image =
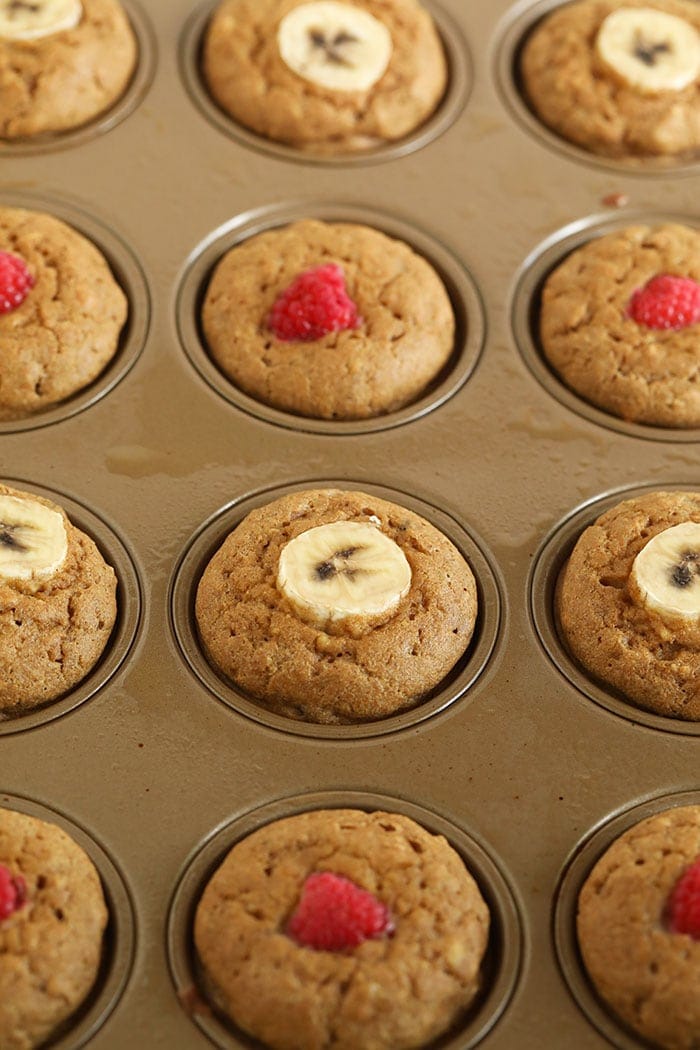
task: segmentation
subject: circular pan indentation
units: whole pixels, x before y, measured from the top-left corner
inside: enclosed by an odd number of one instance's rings
[[[257,829],[276,820],[312,810],[345,808],[396,813],[414,820],[431,833],[443,836],[459,854],[476,881],[490,911],[491,931],[483,968],[484,986],[477,1000],[456,1032],[449,1033],[431,1045],[432,1050],[472,1050],[494,1026],[508,1005],[518,981],[523,957],[523,927],[516,898],[502,870],[483,842],[440,816],[406,800],[366,792],[334,791],[280,799],[228,822],[213,833],[188,858],[181,873],[170,904],[167,926],[167,949],[172,979],[182,1003],[195,1001],[195,1008],[190,1013],[194,1021],[213,1043],[224,1050],[259,1047],[257,1043],[212,1013],[200,1012],[196,1010],[198,977],[192,931],[195,910],[206,884],[232,847]]]
[[[475,369],[483,346],[485,325],[482,301],[472,278],[453,254],[428,234],[397,217],[357,205],[295,202],[267,207],[239,217],[216,230],[190,256],[178,291],[176,309],[180,340],[192,364],[205,381],[227,402],[264,421],[298,431],[338,436],[365,434],[392,428],[422,417],[448,400],[464,385]],[[309,218],[326,221],[364,224],[406,243],[431,264],[446,287],[455,315],[455,346],[449,361],[420,398],[401,409],[381,416],[355,421],[327,420],[298,416],[269,406],[246,394],[227,379],[210,357],[200,325],[201,308],[213,270],[223,255],[236,245],[259,233]]]
[[[573,251],[598,238],[633,225],[653,225],[667,223],[678,223],[694,227],[700,226],[700,219],[675,213],[630,211],[614,217],[594,215],[570,224],[548,237],[527,257],[517,276],[511,306],[511,320],[514,338],[528,368],[544,389],[561,404],[584,419],[610,430],[635,438],[679,444],[700,442],[700,428],[673,428],[625,421],[590,403],[565,385],[546,361],[538,332],[540,305],[543,287],[551,273],[560,266]]]
[[[509,10],[497,32],[498,42],[495,61],[495,78],[502,101],[514,120],[537,141],[554,151],[574,161],[590,166],[614,171],[619,174],[649,176],[680,176],[697,173],[700,163],[700,158],[687,156],[669,157],[639,156],[614,158],[592,152],[565,139],[543,123],[527,100],[521,72],[521,57],[527,38],[541,21],[557,8],[564,6],[561,0],[541,0],[533,5],[529,0],[522,0]]]
[[[128,315],[120,336],[116,352],[98,377],[87,386],[62,402],[44,410],[19,419],[0,421],[0,434],[22,432],[40,428],[74,416],[95,403],[117,386],[134,365],[145,345],[150,323],[150,298],[146,277],[136,256],[116,232],[75,205],[57,199],[10,192],[0,194],[0,206],[43,212],[63,221],[94,244],[104,256],[115,279],[128,299]]]
[[[79,1050],[88,1043],[115,1008],[129,979],[133,963],[136,939],[135,913],[128,887],[122,874],[106,850],[86,831],[59,812],[30,799],[0,792],[0,807],[16,811],[58,826],[82,848],[95,866],[100,877],[109,915],[104,937],[103,956],[95,985],[84,1003],[45,1045],[45,1050]]]
[[[648,800],[628,809],[597,826],[574,850],[566,862],[555,893],[552,930],[557,960],[565,981],[573,997],[591,1024],[618,1050],[649,1050],[648,1042],[626,1028],[598,996],[586,972],[579,948],[576,927],[577,904],[580,892],[594,865],[619,836],[638,823],[669,809],[691,805],[700,805],[700,791],[695,790],[668,795]]]
[[[496,645],[501,621],[501,590],[496,573],[481,541],[449,515],[413,496],[377,485],[325,479],[291,484],[263,490],[228,505],[207,520],[195,535],[176,566],[170,588],[169,608],[171,628],[186,662],[203,685],[216,697],[238,713],[273,729],[302,736],[322,739],[352,741],[389,734],[415,725],[444,710],[464,695],[480,677]],[[200,645],[194,611],[197,585],[208,562],[227,536],[250,512],[286,495],[314,488],[333,488],[362,491],[402,506],[423,517],[447,536],[469,564],[476,580],[478,609],[475,631],[467,651],[440,685],[414,708],[378,721],[346,725],[327,725],[298,721],[272,713],[220,676],[208,662]]]
[[[127,118],[138,107],[150,86],[154,75],[156,60],[156,49],[155,36],[148,20],[135,0],[120,0],[129,20],[137,42],[137,59],[135,69],[124,93],[109,109],[87,123],[74,129],[14,140],[0,139],[0,159],[6,160],[14,156],[20,157],[54,153],[61,150],[82,145],[109,131]]]
[[[318,166],[357,166],[378,163],[401,157],[418,150],[438,137],[454,123],[466,104],[472,86],[472,72],[469,52],[459,26],[451,16],[432,0],[423,0],[422,5],[432,17],[442,44],[448,66],[448,84],[444,95],[433,114],[416,130],[400,140],[363,151],[332,155],[321,154],[303,150],[267,139],[238,123],[216,104],[207,91],[201,69],[204,35],[216,4],[209,2],[195,12],[185,26],[179,52],[181,73],[187,90],[195,105],[211,124],[228,137],[251,149],[279,159]]]
[[[13,488],[35,494],[59,504],[65,511],[72,523],[89,536],[95,543],[106,562],[113,567],[117,578],[117,616],[112,632],[102,655],[87,676],[63,697],[15,715],[0,715],[0,737],[36,727],[52,721],[72,711],[95,695],[113,677],[124,662],[134,643],[141,621],[141,598],[142,588],[139,573],[123,541],[110,525],[82,504],[60,492],[39,486],[18,478],[3,478],[2,482]]]
[[[581,693],[607,710],[632,722],[653,729],[682,735],[700,737],[700,723],[659,715],[636,706],[613,688],[597,681],[570,656],[559,632],[555,610],[555,594],[560,574],[582,532],[604,513],[625,500],[660,491],[697,491],[700,487],[682,483],[668,483],[617,489],[602,497],[593,499],[574,511],[549,533],[536,554],[528,586],[530,614],[536,633],[548,656],[560,673]]]

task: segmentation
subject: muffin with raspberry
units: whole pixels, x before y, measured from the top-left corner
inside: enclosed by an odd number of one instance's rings
[[[470,567],[456,546],[429,521],[396,504],[359,491],[320,489],[292,493],[251,512],[226,538],[206,567],[197,586],[195,616],[203,651],[220,676],[276,715],[308,722],[342,724],[370,722],[413,708],[436,690],[463,656],[472,638],[477,619],[477,585]]]
[[[639,822],[620,836],[596,863],[581,890],[578,901],[577,934],[584,966],[598,993],[616,1016],[639,1036],[664,1050],[693,1050],[700,1043],[700,809],[699,805],[672,808]]]
[[[72,524],[61,507],[47,499],[0,484],[0,718],[20,715],[65,695],[88,675],[104,651],[116,619],[116,577],[113,569],[107,565],[93,540]]]
[[[217,266],[207,288],[202,311],[202,328],[211,356],[226,377],[247,394],[268,405],[301,416],[320,419],[357,420],[383,415],[416,401],[438,379],[454,351],[455,317],[446,288],[433,267],[404,243],[363,225],[306,220],[256,235],[228,251]]]
[[[541,121],[561,137],[594,153],[617,158],[690,158],[700,149],[700,10],[693,0],[580,0],[559,6],[537,24],[525,42],[520,63],[525,96]]]
[[[203,75],[210,94],[222,110],[242,125],[267,138],[313,152],[341,154],[370,148],[404,137],[420,126],[437,108],[447,85],[447,66],[443,48],[429,13],[415,0],[244,0],[221,0],[207,28],[203,50]]]
[[[371,1046],[375,1050],[409,1050],[426,1046],[460,1022],[475,1001],[482,984],[481,968],[489,937],[489,912],[477,885],[458,854],[443,837],[432,834],[406,816],[390,813],[339,809],[311,811],[270,823],[236,844],[206,886],[195,914],[194,941],[208,999],[225,1018],[272,1050],[303,1050],[330,1045],[345,1050]]]
[[[108,916],[99,876],[91,860],[70,836],[56,826],[15,810],[0,809],[0,1046],[5,1050],[35,1050],[56,1034],[87,999],[95,983],[103,953],[103,938]]]
[[[136,40],[127,16],[118,0],[64,0],[60,3],[44,0],[34,3],[0,3],[0,138],[13,141],[66,131],[82,126],[105,112],[123,95],[133,74],[137,58]]]
[[[53,407],[82,390],[100,375],[119,349],[121,332],[128,314],[127,299],[98,248],[66,223],[48,214],[22,209],[0,207],[0,420],[11,420],[29,416]]]
[[[544,357],[568,387],[594,405],[623,420],[669,428],[694,428],[700,426],[700,387],[697,382],[697,347],[700,336],[700,230],[679,224],[669,223],[657,226],[633,225],[596,238],[571,253],[547,278],[541,295],[539,327]]]

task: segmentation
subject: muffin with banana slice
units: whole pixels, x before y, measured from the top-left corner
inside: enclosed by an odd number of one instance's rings
[[[260,233],[231,248],[218,263],[206,291],[202,311],[202,328],[211,356],[224,375],[247,394],[268,405],[304,417],[334,420],[358,420],[379,416],[408,405],[427,392],[448,365],[455,346],[455,318],[448,292],[433,266],[404,243],[368,226],[307,219]]]
[[[306,812],[269,823],[236,844],[207,884],[196,911],[193,935],[209,1001],[226,1017],[271,1050],[307,1050],[331,1045],[339,1050],[416,1050],[429,1045],[463,1018],[482,987],[481,967],[489,936],[489,910],[472,875],[448,841],[401,814],[328,809]]]
[[[320,723],[352,723],[380,719],[415,706],[442,682],[467,649],[477,617],[477,590],[472,570],[455,546],[435,526],[402,507],[362,492],[324,489],[292,493],[250,513],[230,535],[208,563],[197,588],[195,612],[201,643],[211,664],[225,678],[273,712],[294,719]]]
[[[614,689],[638,707],[664,716],[691,721],[700,721],[700,492],[659,492],[629,498],[606,512],[580,536],[559,579],[556,604],[561,635],[574,658],[601,683]]]
[[[116,619],[116,578],[113,569],[106,564],[94,542],[70,522],[62,508],[45,498],[0,484],[0,718],[19,715],[63,696],[87,676],[102,654]]]
[[[76,842],[58,826],[17,811],[4,808],[0,810],[0,1045],[3,1050],[35,1050],[57,1034],[90,994],[95,983],[102,958],[103,940],[108,914],[99,876],[90,858]]]
[[[628,1027],[653,1046],[671,1050],[693,1050],[700,1041],[700,806],[692,805],[669,809],[640,821],[616,839],[594,866],[579,894],[577,924],[578,940],[585,967],[600,997]]]
[[[121,333],[128,315],[127,299],[100,250],[75,229],[51,215],[23,209],[0,207],[0,420],[18,419],[51,408],[87,387],[103,370],[119,350]]]
[[[108,110],[124,93],[132,76],[137,58],[137,43],[129,21],[119,0],[0,0],[0,138],[15,140],[71,130],[87,123]]]
[[[638,423],[671,428],[700,428],[700,388],[697,381],[700,328],[700,230],[674,223],[653,227],[645,225],[628,226],[592,240],[570,254],[547,278],[541,295],[539,324],[542,349],[547,361],[567,386],[591,403],[617,417]]]
[[[540,21],[526,40],[521,59],[521,72],[526,98],[542,122],[564,138],[595,153],[615,157],[692,157],[700,148],[700,9],[694,0],[581,0],[560,7]]]
[[[302,149],[330,153],[343,153],[371,148],[406,136],[422,124],[436,109],[446,89],[447,69],[443,48],[431,17],[415,0],[232,0],[222,0],[208,25],[204,43],[203,73],[209,91],[216,103],[232,118],[261,136]]]

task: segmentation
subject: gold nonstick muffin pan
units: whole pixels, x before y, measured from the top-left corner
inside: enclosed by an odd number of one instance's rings
[[[700,488],[700,433],[623,423],[579,400],[545,366],[537,336],[538,291],[559,259],[594,235],[635,222],[699,222],[700,167],[695,163],[607,161],[563,142],[541,127],[522,97],[516,63],[524,35],[554,4],[426,2],[442,35],[450,68],[449,90],[434,117],[406,141],[343,158],[305,156],[235,126],[207,97],[200,75],[201,40],[213,6],[177,0],[124,0],[141,48],[138,70],[124,100],[93,126],[40,142],[6,143],[0,150],[0,204],[50,211],[98,244],[130,300],[130,318],[112,365],[90,389],[39,417],[0,423],[0,479],[58,502],[94,540],[119,577],[119,619],[105,655],[78,690],[47,708],[0,722],[0,802],[74,829],[101,873],[111,913],[103,970],[91,999],[56,1048],[253,1048],[257,1045],[203,1008],[190,924],[202,885],[233,842],[270,820],[320,806],[395,810],[446,836],[469,865],[492,912],[482,994],[463,1024],[436,1043],[442,1050],[643,1047],[598,1001],[581,970],[573,930],[576,892],[596,858],[627,825],[665,807],[700,802],[700,725],[643,713],[587,678],[561,644],[553,611],[557,573],[580,532],[611,504],[644,490]],[[413,509],[446,533],[469,561],[478,583],[479,611],[474,639],[448,679],[418,707],[380,723],[322,727],[272,716],[215,673],[200,651],[193,610],[196,584],[209,556],[246,512],[292,491],[326,486],[358,489]],[[365,223],[411,244],[441,274],[453,303],[458,329],[450,364],[417,403],[387,416],[355,423],[301,419],[255,402],[222,377],[208,355],[197,316],[209,276],[221,254],[250,235],[302,217]]]

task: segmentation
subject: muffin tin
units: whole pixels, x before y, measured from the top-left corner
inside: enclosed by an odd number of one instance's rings
[[[187,920],[203,878],[229,844],[262,822],[315,805],[396,808],[446,835],[472,866],[497,918],[483,998],[463,1026],[438,1044],[445,1050],[640,1047],[592,997],[570,941],[573,857],[589,858],[587,840],[639,806],[673,805],[699,796],[700,742],[697,726],[651,716],[597,692],[562,656],[550,607],[557,569],[577,533],[605,504],[639,488],[700,488],[699,433],[626,426],[570,396],[546,369],[532,333],[538,287],[558,257],[604,228],[666,216],[697,224],[698,165],[619,164],[566,147],[536,125],[521,99],[513,66],[522,34],[552,4],[426,2],[446,39],[452,78],[444,104],[430,123],[406,142],[345,159],[316,158],[264,142],[233,126],[205,99],[198,73],[198,46],[212,3],[193,8],[184,0],[125,1],[142,48],[139,69],[125,101],[95,127],[49,141],[2,146],[2,202],[47,210],[74,224],[103,248],[131,300],[131,323],[114,367],[85,394],[46,415],[0,426],[2,480],[58,499],[114,563],[120,580],[121,618],[105,658],[81,690],[35,715],[0,723],[4,805],[33,806],[83,829],[118,869],[122,896],[111,892],[111,872],[96,859],[109,893],[113,929],[128,929],[129,944],[110,1003],[84,1030],[82,1019],[54,1045],[112,1050],[145,1045],[194,1050],[215,1044],[252,1050],[254,1043],[231,1029],[213,1031],[197,997]],[[201,658],[192,619],[192,588],[206,555],[242,513],[286,491],[329,484],[365,489],[417,509],[461,546],[476,572],[482,600],[476,639],[445,688],[410,714],[362,727],[315,727],[273,718],[221,683]],[[202,345],[196,313],[205,280],[222,249],[253,232],[303,215],[367,222],[413,244],[439,268],[455,305],[460,333],[451,366],[421,402],[391,416],[357,424],[306,421],[255,404],[218,376]]]

